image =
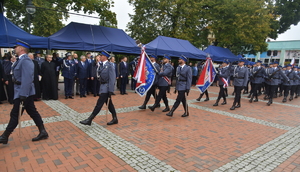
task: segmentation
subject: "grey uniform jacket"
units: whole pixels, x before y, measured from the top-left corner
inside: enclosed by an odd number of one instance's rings
[[[218,76],[219,81],[219,85],[224,85],[224,84],[221,78],[228,79],[230,76],[231,75],[230,72],[231,69],[230,66],[226,66],[228,67],[221,68],[219,71]]]
[[[169,86],[168,82],[162,77],[166,76],[170,81],[172,76],[173,70],[174,70],[172,65],[168,63],[167,63],[163,65],[159,74],[157,75],[159,76],[158,79],[158,86]]]
[[[99,93],[105,93],[114,92],[114,84],[116,80],[115,68],[114,67],[112,63],[107,61],[102,68],[100,66],[97,72],[100,79],[100,88]]]
[[[190,66],[184,65],[183,67],[179,66],[177,68],[176,75],[177,79],[176,84],[176,90],[180,91],[189,90],[191,86],[192,78],[192,70]]]
[[[27,54],[24,54],[20,56],[20,60],[16,61],[14,65],[12,67],[13,74],[13,78],[17,81],[21,83],[20,85],[14,84],[14,99],[16,99],[22,96],[28,97],[32,95],[35,95],[35,89],[33,81],[34,79],[34,64]]]
[[[266,69],[266,73],[265,80],[266,78],[266,83],[270,85],[279,85],[280,81],[281,77],[280,79],[280,75],[285,81],[289,81],[289,80],[285,74],[278,68],[274,69],[276,68],[268,68]],[[274,74],[272,77],[273,72]],[[277,73],[274,73],[275,72]]]
[[[262,84],[264,82],[264,78],[266,74],[265,73],[265,69],[261,67],[254,67],[251,72],[250,75],[252,79],[251,82],[255,84]]]
[[[247,84],[248,83],[249,71],[247,67],[242,67],[236,66],[238,67],[235,67],[233,74],[234,80],[233,84],[235,85],[233,86],[241,86],[245,87]]]
[[[284,74],[288,77],[289,81],[289,83],[286,79],[283,83],[283,85],[289,86],[296,85],[297,85],[297,79],[300,79],[300,77],[291,69],[290,71],[288,70],[283,71]]]
[[[157,72],[159,72],[160,72],[160,65],[159,64],[155,62],[154,64],[153,62],[153,65]],[[158,83],[158,77],[159,79],[158,73],[156,73],[155,79],[153,85],[157,85]]]

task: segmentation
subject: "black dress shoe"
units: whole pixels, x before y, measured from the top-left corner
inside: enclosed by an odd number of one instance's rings
[[[94,98],[95,97],[98,95],[94,94]]]
[[[128,95],[128,93],[123,93],[124,95]]]
[[[107,123],[107,125],[119,124],[118,123],[118,119],[113,119],[113,120]]]
[[[76,93],[76,95],[80,95],[80,93]]]
[[[235,110],[236,106],[233,105],[230,109],[231,110]]]
[[[180,117],[185,117],[189,116],[189,112],[186,113],[186,112]]]
[[[226,105],[227,103],[225,100],[222,104],[221,102],[221,105]]]
[[[287,100],[287,98],[285,96],[284,99],[283,98],[282,102],[286,102]]]
[[[254,97],[250,98],[249,102],[252,103],[253,99],[253,98]]]
[[[236,108],[240,108],[242,106],[239,104],[234,107]]]
[[[113,95],[117,95],[114,93],[110,94]]]
[[[166,116],[172,117],[173,116],[173,112],[175,111],[171,111],[167,113]]]
[[[68,99],[68,96],[65,96],[65,99]]]
[[[153,113],[156,107],[156,105],[152,105],[154,106],[148,106],[149,110],[150,109]]]
[[[86,95],[83,95],[83,97],[86,97]]]
[[[80,99],[81,98],[84,96],[80,95]]]
[[[159,104],[155,107],[158,108],[160,107],[160,104]]]
[[[71,96],[69,96],[70,99],[75,99]]]
[[[258,102],[258,99],[255,99],[254,102]]]
[[[200,101],[202,99],[198,98],[197,97],[196,101]]]
[[[228,97],[228,94],[226,94],[225,97]]]
[[[298,95],[296,95],[295,98],[298,98]]]
[[[218,105],[217,101],[214,105],[213,103],[213,106],[218,106]]]
[[[162,112],[166,112],[170,111],[170,109],[168,105],[163,111],[162,109]]]
[[[292,101],[293,99],[292,95],[289,99],[289,101]]]
[[[209,101],[209,98],[207,98],[203,101]]]
[[[140,109],[146,109],[146,104],[141,105],[143,106],[137,107]]]

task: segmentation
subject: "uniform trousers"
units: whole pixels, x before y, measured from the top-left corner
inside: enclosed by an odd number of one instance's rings
[[[74,93],[73,89],[74,91],[74,86],[75,88],[76,93],[80,93],[80,80],[75,79],[73,83],[72,92],[72,96]]]
[[[155,103],[156,105],[160,103],[161,99],[163,99],[164,103],[166,106],[167,108],[168,104],[168,100],[166,94],[167,89],[168,91],[168,86],[159,86],[158,89],[159,87],[159,92],[155,100]]]
[[[241,95],[241,91],[245,88],[242,86],[234,86],[235,92],[235,96],[233,105],[239,104],[240,106]]]
[[[100,81],[96,78],[95,77],[93,81],[92,79],[93,83],[92,81],[93,85],[93,92],[94,96],[98,94],[99,93],[100,85]]]
[[[223,96],[223,100],[226,101],[225,91],[225,87],[224,89],[223,85],[219,85],[220,88],[218,98],[217,100],[220,100]]]
[[[253,89],[252,87],[253,98],[254,96],[257,100],[258,97],[258,93],[260,88],[261,88],[261,84],[257,83],[253,83],[252,85]]]
[[[128,77],[127,76],[123,76],[123,78],[121,78],[120,89],[120,93],[122,94],[126,93],[126,86],[128,81]]]
[[[26,111],[33,120],[35,122],[36,126],[40,126],[43,125],[43,122],[41,117],[39,113],[38,113],[34,104],[34,96],[28,96],[23,105],[24,107],[22,110],[22,114],[25,109]],[[7,131],[12,132],[14,131],[18,124],[19,111],[20,105],[20,99],[18,98],[14,100],[13,107],[10,114],[10,120],[6,129]]]
[[[283,86],[284,92],[284,97],[288,97],[289,93],[290,94],[292,86],[286,85]]]
[[[72,96],[72,92],[74,91],[72,91],[74,83],[73,85],[74,81],[74,79],[70,79],[65,77],[64,80],[64,84],[65,96]]]
[[[80,96],[86,95],[85,94],[87,90],[87,78],[79,78],[80,93]]]
[[[299,97],[300,93],[300,85],[297,85],[296,88],[296,93],[295,91],[296,95],[298,95]]]
[[[107,105],[108,101],[108,93],[101,93],[99,97],[95,107],[92,113],[92,115],[97,115],[99,113],[102,108],[105,102]],[[112,101],[111,97],[109,100],[109,104],[108,108],[110,112],[114,115],[116,114],[115,108],[112,102]]]
[[[200,96],[201,98],[205,93],[207,99],[209,97],[208,92],[206,89],[205,92],[201,93]]]
[[[272,85],[266,84],[266,88],[267,94],[269,98],[269,99],[273,99],[273,97],[277,87],[277,85]]]
[[[150,89],[148,91],[145,98],[145,103],[146,105],[149,100],[152,94],[155,99],[157,97],[156,90],[157,85],[152,85]]]
[[[182,91],[178,91],[178,94],[175,102],[172,108],[172,109],[176,110],[179,105],[181,101],[182,103],[182,104],[186,112],[187,105],[186,103],[186,99],[185,92],[187,91],[183,90],[180,90]]]
[[[135,90],[137,81],[133,78],[131,80],[131,90]]]
[[[290,96],[293,97],[296,91],[296,89],[297,85],[292,85],[291,88]]]

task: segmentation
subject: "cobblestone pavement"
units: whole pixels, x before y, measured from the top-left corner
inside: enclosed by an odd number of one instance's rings
[[[60,96],[58,101],[40,101],[36,102],[37,109],[41,114],[50,137],[46,140],[32,143],[31,138],[38,134],[38,130],[26,112],[22,119],[21,137],[17,128],[10,137],[8,145],[0,145],[0,171],[108,171],[120,171],[124,172],[131,171],[226,171],[300,171],[300,137],[299,98],[282,104],[281,98],[276,98],[271,106],[266,106],[266,101],[262,100],[261,95],[259,102],[249,103],[245,93],[242,98],[242,107],[233,111],[229,110],[233,101],[233,95],[229,95],[226,105],[212,106],[217,98],[218,88],[212,85],[209,89],[210,101],[204,102],[205,97],[199,102],[195,100],[199,95],[199,91],[192,89],[188,98],[190,116],[185,118],[180,117],[184,112],[182,105],[175,111],[173,118],[167,117],[163,111],[164,103],[153,112],[149,110],[141,110],[137,107],[143,103],[144,98],[140,97],[132,91],[128,90],[129,95],[121,95],[117,92],[112,98],[118,114],[119,124],[110,126],[106,125],[107,120],[111,120],[111,115],[106,116],[106,105],[90,126],[79,125],[79,121],[88,117],[96,104],[97,98],[90,95],[86,98],[77,97],[73,100],[64,100],[63,91],[59,91]],[[4,131],[9,119],[9,113],[13,105],[5,104],[0,105],[0,132]],[[175,102],[176,96],[172,93],[167,95],[171,106]],[[148,105],[152,105],[155,101],[151,98]],[[229,93],[232,93],[233,88],[229,86]]]

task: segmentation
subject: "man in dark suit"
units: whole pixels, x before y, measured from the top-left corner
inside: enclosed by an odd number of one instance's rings
[[[21,105],[25,106],[21,109],[26,111],[34,121],[40,132],[38,136],[32,139],[32,141],[37,141],[48,138],[48,134],[44,127],[43,121],[39,113],[38,113],[34,104],[33,95],[35,95],[35,90],[33,81],[34,77],[34,65],[32,61],[27,54],[29,52],[30,46],[28,43],[18,40],[14,48],[14,49],[19,58],[19,60],[13,65],[12,70],[12,76],[14,84],[14,104],[10,114],[10,120],[4,132],[0,137],[0,143],[7,144],[9,135],[14,131],[18,124],[19,116],[19,109]]]
[[[86,89],[87,85],[87,81],[89,80],[90,76],[90,66],[88,62],[87,63],[86,58],[85,56],[81,56],[81,60],[78,64],[77,71],[77,80],[79,80],[80,90],[80,98],[85,97],[86,97],[85,92],[86,94],[87,87]]]
[[[119,65],[119,76],[121,79],[120,91],[121,95],[127,94],[126,91],[126,87],[128,80],[128,73],[129,69],[128,71],[129,67],[128,69],[127,57],[123,57],[121,60],[120,64]]]
[[[88,95],[90,93],[88,92],[94,93],[94,81],[90,79],[88,81],[87,79],[86,89]],[[91,53],[88,52],[85,56],[86,58],[86,64],[87,62],[90,68],[91,71],[91,67],[94,63],[93,56],[92,57]]]

